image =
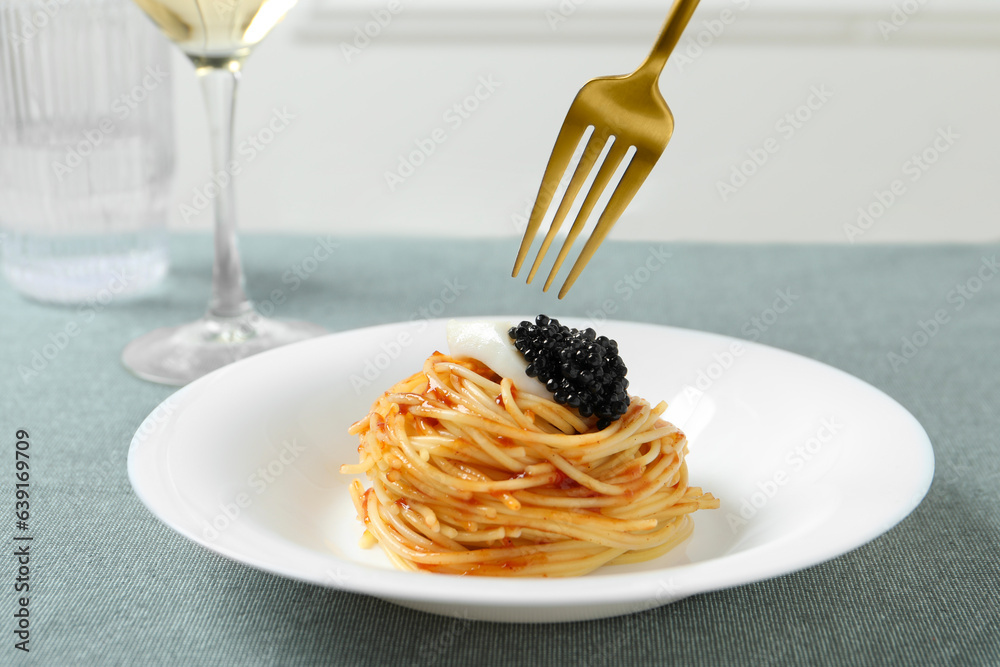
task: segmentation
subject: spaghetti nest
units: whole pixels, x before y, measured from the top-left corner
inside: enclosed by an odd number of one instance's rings
[[[685,435],[659,417],[666,408],[634,397],[625,415],[600,432],[575,412],[548,399],[517,391],[509,378],[501,378],[480,363],[436,353],[426,360],[422,371],[395,385],[374,403],[368,416],[353,425],[349,432],[360,436],[360,463],[341,467],[344,474],[366,474],[372,485],[368,490],[356,479],[350,489],[359,517],[365,523],[364,546],[379,544],[400,569],[496,576],[569,576],[586,574],[605,564],[638,562],[661,555],[686,538],[693,528],[689,515],[698,509],[719,507],[718,499],[688,484]]]

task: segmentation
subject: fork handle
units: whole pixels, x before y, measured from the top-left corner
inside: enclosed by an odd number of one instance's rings
[[[649,55],[637,71],[645,70],[658,79],[671,53],[676,46],[692,15],[699,4],[699,0],[676,0],[673,6],[657,41]]]

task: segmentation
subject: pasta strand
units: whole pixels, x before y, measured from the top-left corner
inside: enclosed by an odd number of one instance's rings
[[[493,576],[579,576],[607,564],[635,563],[661,556],[689,536],[694,527],[689,515],[700,509],[718,508],[719,501],[701,488],[688,486],[686,437],[675,427],[659,418],[667,408],[633,397],[626,415],[601,431],[571,410],[546,398],[518,391],[509,378],[501,378],[480,363],[436,353],[427,359],[422,370],[394,386],[374,403],[368,416],[353,424],[349,432],[359,436],[359,463],[341,467],[341,473],[366,475],[372,484],[368,490],[356,479],[350,487],[352,499],[365,528],[364,541],[376,541],[398,568],[410,570]]]

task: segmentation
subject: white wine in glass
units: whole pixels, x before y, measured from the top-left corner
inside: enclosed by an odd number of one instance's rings
[[[256,313],[245,292],[243,271],[236,240],[235,199],[233,184],[231,180],[214,198],[215,230],[215,252],[211,301],[205,316],[195,322],[155,330],[129,343],[122,355],[124,365],[139,377],[164,384],[182,385],[224,365],[259,352],[326,333],[322,327],[304,322],[270,320]],[[295,4],[295,0],[134,0],[190,59],[202,84],[208,115],[214,173],[222,172],[231,161],[235,94],[243,62],[254,48]]]

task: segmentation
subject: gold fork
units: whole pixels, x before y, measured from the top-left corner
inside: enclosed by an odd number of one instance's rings
[[[700,0],[676,0],[657,41],[650,54],[638,69],[629,75],[597,78],[585,84],[572,103],[551,154],[515,263],[512,276],[518,275],[556,190],[582,138],[590,126],[594,128],[567,189],[527,277],[527,283],[531,283],[547,251],[608,141],[612,143],[548,276],[543,291],[547,291],[602,194],[630,148],[635,146],[635,152],[583,249],[559,293],[560,300],[565,296],[651,171],[671,138],[674,125],[673,116],[659,90],[658,78]]]

